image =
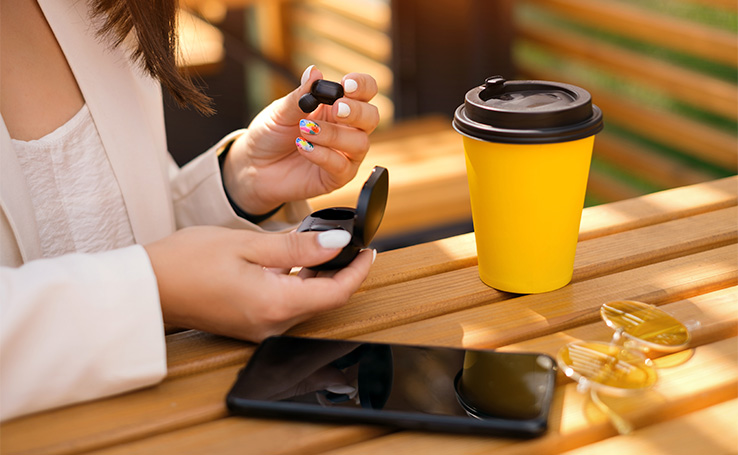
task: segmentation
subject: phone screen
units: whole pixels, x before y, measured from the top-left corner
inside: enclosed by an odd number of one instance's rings
[[[267,339],[258,348],[237,379],[227,397],[228,408],[238,414],[297,418],[320,421],[384,424],[422,430],[499,434],[514,436],[536,436],[545,432],[556,376],[555,361],[548,355],[532,353],[505,353],[494,351],[302,338],[281,336]]]

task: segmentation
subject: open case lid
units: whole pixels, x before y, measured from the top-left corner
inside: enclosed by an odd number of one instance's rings
[[[375,166],[370,177],[366,181],[360,193],[356,208],[356,219],[353,236],[357,240],[361,242],[361,247],[365,247],[369,245],[377,231],[381,223],[385,210],[388,197],[389,185],[388,169],[380,166]]]

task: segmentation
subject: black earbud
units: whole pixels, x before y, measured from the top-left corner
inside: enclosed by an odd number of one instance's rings
[[[358,255],[361,250],[369,245],[379,227],[385,211],[389,189],[389,180],[387,168],[376,166],[362,188],[359,197],[356,208],[340,207],[328,208],[317,211],[305,218],[297,229],[298,232],[313,231],[322,231],[338,229],[348,231],[352,236],[351,242],[333,259],[325,263],[309,268],[317,271],[339,269],[345,267]]]
[[[336,100],[344,96],[344,91],[342,86],[340,83],[319,79],[314,82],[311,87],[311,91],[300,98],[298,104],[302,111],[306,113],[309,113],[315,110],[321,103],[330,105],[334,104]]]

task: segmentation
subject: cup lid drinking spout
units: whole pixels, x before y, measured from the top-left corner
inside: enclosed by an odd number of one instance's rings
[[[486,78],[485,83],[468,91],[464,103],[457,108],[453,122],[454,128],[462,134],[476,139],[493,142],[530,144],[560,142],[565,142],[592,136],[603,129],[603,118],[601,110],[592,103],[591,95],[585,89],[569,84],[556,82],[527,80],[515,81],[508,81],[500,76]]]

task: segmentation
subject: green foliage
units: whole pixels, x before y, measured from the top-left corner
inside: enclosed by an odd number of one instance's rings
[[[736,137],[736,151],[738,154],[738,122],[676,99],[655,87],[646,86],[625,79],[595,66],[549,54],[542,47],[518,41],[513,50],[513,59],[545,74],[547,68],[586,88],[605,91],[633,103],[679,115]],[[516,6],[516,21],[533,25],[540,24],[580,35],[583,42],[596,41],[618,47],[650,58],[664,61],[736,85],[738,81],[738,67],[709,61],[677,50],[640,41],[627,36],[569,20],[528,3]],[[738,14],[734,11],[728,11],[702,3],[664,0],[606,0],[644,9],[646,15],[651,12],[688,21],[735,34],[738,40]],[[736,171],[711,164],[650,139],[610,121],[606,123],[606,132],[622,137],[694,169],[698,169],[717,178],[734,175]],[[592,166],[592,172],[612,178],[643,194],[664,189],[622,168],[595,157]],[[586,204],[593,205],[608,201],[588,193]]]

